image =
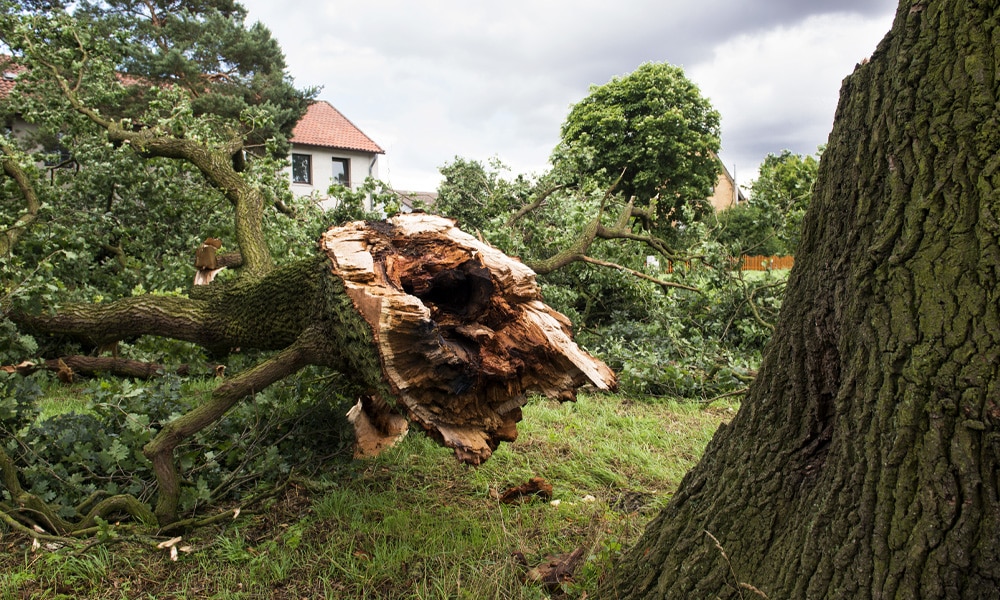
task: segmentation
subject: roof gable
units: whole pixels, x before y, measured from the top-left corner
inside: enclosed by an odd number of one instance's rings
[[[310,105],[305,114],[294,127],[290,141],[294,144],[300,144],[384,154],[381,148],[330,104],[324,101],[317,101]]]

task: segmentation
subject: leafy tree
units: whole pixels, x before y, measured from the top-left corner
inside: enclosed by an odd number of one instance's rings
[[[78,3],[63,2],[13,3],[4,12],[42,16],[71,9],[86,35],[106,40],[115,58],[114,68],[132,83],[128,95],[100,108],[122,116],[138,117],[149,98],[149,86],[179,86],[187,91],[194,115],[211,114],[236,120],[251,106],[260,109],[267,118],[258,118],[246,135],[246,148],[260,153],[268,141],[275,157],[283,157],[289,151],[286,139],[318,90],[295,88],[287,72],[283,53],[267,28],[259,22],[246,26],[247,9],[233,0],[200,0],[196,2],[173,0],[121,0],[99,1],[88,0]]]
[[[524,204],[530,191],[530,184],[522,175],[509,182],[500,174],[509,169],[497,159],[492,159],[487,166],[478,161],[458,157],[438,170],[445,177],[438,190],[438,195],[433,208],[434,212],[456,218],[463,227],[471,231],[487,229],[490,221],[500,216],[506,216],[516,208]]]
[[[1000,258],[1000,199],[996,152],[1000,131],[995,95],[1000,80],[995,69],[1000,18],[994,5],[962,0],[925,3],[901,2],[892,28],[869,60],[844,81],[834,126],[821,163],[777,328],[748,397],[731,423],[718,431],[699,462],[632,550],[617,564],[605,595],[618,598],[911,598],[994,598],[1000,578],[1000,500],[998,496],[1000,407],[996,392],[1000,385],[1000,304],[997,299]]]
[[[573,177],[591,177],[606,189],[617,182],[617,189],[627,199],[636,197],[638,207],[646,208],[661,230],[669,229],[671,222],[699,217],[710,209],[706,200],[719,172],[718,152],[720,142],[719,115],[701,95],[696,85],[686,78],[681,68],[664,63],[645,63],[628,75],[616,78],[603,85],[592,87],[588,96],[573,107],[562,127],[561,140],[551,159],[556,169],[567,168]]]
[[[756,203],[752,201],[722,211],[715,216],[717,228],[715,235],[717,240],[731,250],[731,254],[735,257],[743,255],[784,255],[789,253],[780,236],[780,218],[771,207]]]

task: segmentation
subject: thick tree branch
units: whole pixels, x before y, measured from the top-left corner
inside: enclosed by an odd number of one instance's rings
[[[33,186],[27,174],[17,159],[16,151],[6,138],[0,136],[0,160],[5,174],[13,179],[24,197],[26,202],[26,212],[22,215],[5,231],[0,232],[0,256],[9,254],[13,249],[21,235],[36,221],[41,207],[41,203]]]
[[[180,496],[180,477],[174,461],[173,451],[183,440],[217,421],[237,402],[296,372],[310,363],[310,357],[315,356],[314,349],[310,347],[310,336],[306,333],[297,342],[270,359],[217,387],[207,402],[166,424],[154,439],[143,448],[143,454],[152,461],[158,484],[159,496],[155,510],[157,521],[162,525],[177,521],[177,512]]]
[[[505,225],[508,228],[513,226],[519,220],[527,214],[535,210],[544,204],[545,200],[552,194],[557,191],[566,187],[566,184],[560,184],[551,187],[537,196],[534,201],[522,207],[513,215],[509,218]]]

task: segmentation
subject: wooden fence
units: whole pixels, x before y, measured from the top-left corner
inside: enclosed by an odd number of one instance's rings
[[[738,259],[735,258],[731,259],[734,270],[738,266],[741,271],[764,271],[769,269],[774,270],[791,269],[794,264],[794,256],[762,256],[758,255],[752,256],[745,255]],[[665,271],[669,273],[673,273],[673,261],[668,261]]]
[[[791,269],[794,263],[794,256],[751,256],[743,255],[741,263],[741,270],[746,271],[762,271],[770,269],[774,270]]]

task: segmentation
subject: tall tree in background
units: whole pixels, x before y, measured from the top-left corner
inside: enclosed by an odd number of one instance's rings
[[[648,208],[661,229],[668,227],[672,221],[690,218],[683,210],[691,210],[691,217],[697,217],[710,209],[706,200],[719,172],[718,152],[720,141],[720,116],[680,67],[663,63],[645,63],[633,72],[591,89],[589,95],[574,106],[562,127],[561,142],[553,154],[552,161],[556,169],[567,168],[578,177],[591,177],[607,188],[620,179],[616,188],[627,198],[636,197],[637,205]]]
[[[750,585],[772,598],[995,598],[1000,585],[1000,256],[1000,115],[997,108],[1000,13],[994,4],[967,0],[903,1],[890,31],[871,59],[845,81],[834,127],[825,152],[778,325],[757,378],[738,415],[715,435],[699,465],[686,476],[675,496],[615,570],[609,598],[744,598],[757,595]]]
[[[179,86],[189,93],[195,115],[212,114],[229,119],[238,119],[248,107],[263,108],[267,115],[247,136],[247,149],[260,149],[267,140],[272,140],[273,150],[279,157],[288,153],[287,138],[317,91],[313,89],[296,89],[287,73],[283,51],[262,23],[246,24],[247,9],[233,0],[114,0],[100,1],[87,0],[77,3],[53,1],[16,3],[19,11],[42,15],[68,9],[90,35],[109,40],[120,58],[116,69],[144,84],[134,88],[131,103],[142,101],[147,84]],[[134,108],[131,117],[141,112]]]

